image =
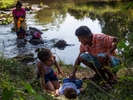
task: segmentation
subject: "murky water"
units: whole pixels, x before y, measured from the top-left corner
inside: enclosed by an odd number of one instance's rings
[[[63,50],[61,50],[57,48],[53,48],[51,49],[55,55],[61,59],[65,62],[69,64],[73,64],[79,52],[79,44],[78,40],[74,34],[76,29],[80,26],[82,25],[86,25],[90,27],[92,31],[96,33],[101,32],[101,30],[97,20],[95,21],[91,21],[90,19],[86,18],[85,19],[81,21],[82,20],[77,20],[72,16],[71,16],[68,14],[66,14],[66,18],[65,19],[62,23],[58,29],[56,26],[53,26],[49,25],[49,24],[44,26],[39,24],[40,23],[36,23],[36,19],[34,19],[34,15],[36,14],[31,14],[27,13],[27,23],[29,27],[35,27],[41,30],[43,30],[47,27],[52,27],[52,30],[45,31],[41,31],[45,34],[42,34],[42,38],[45,40],[49,40],[57,38],[58,39],[64,39],[69,44],[74,44],[74,46],[68,46]],[[1,47],[3,48],[0,48],[4,53],[6,57],[13,57],[18,55],[19,54],[24,53],[22,54],[27,54],[31,52],[34,53],[35,49],[39,47],[44,47],[45,44],[35,45],[29,44],[31,43],[26,43],[22,40],[20,40],[16,39],[16,34],[11,32],[11,27],[13,26],[11,23],[10,25],[6,25],[0,26],[0,32],[1,34],[0,39]],[[46,47],[51,48],[51,45],[49,44],[46,45],[48,46]]]
[[[46,43],[38,45],[33,45],[28,42],[26,44],[23,40],[23,39],[18,40],[15,33],[11,32],[11,28],[13,25],[14,24],[6,25],[0,25],[0,52],[1,50],[4,54],[4,56],[9,58],[12,57],[16,56],[19,54],[23,54],[34,53],[36,58],[35,50],[36,48],[41,47],[46,47],[51,49],[53,53],[57,56],[57,58],[62,60],[66,63],[69,64],[73,64],[79,52],[79,46],[80,44],[77,38],[74,33],[75,33],[75,31],[79,26],[84,25],[88,26],[92,31],[94,33],[101,33],[102,31],[102,29],[100,29],[104,26],[101,26],[100,22],[96,19],[91,20],[89,17],[82,18],[82,20],[78,19],[66,12],[66,13],[59,12],[58,11],[52,9],[48,9],[44,8],[45,9],[41,10],[36,13],[27,11],[27,16],[26,18],[28,27],[33,27],[37,28],[43,32],[42,37],[45,41],[47,41],[53,39],[64,39],[69,44],[74,44],[74,46],[68,46],[63,50],[61,50],[57,48],[51,48],[51,43]],[[36,3],[35,1],[33,2],[29,0],[29,2]],[[45,4],[49,4],[51,2],[48,2]],[[88,0],[83,0],[83,2],[84,2]],[[51,20],[51,23],[49,23],[50,21],[48,20]],[[55,14],[53,13],[58,13],[59,14]],[[82,2],[80,0],[78,1]],[[52,17],[53,19],[50,18]],[[42,2],[41,0],[40,2]]]

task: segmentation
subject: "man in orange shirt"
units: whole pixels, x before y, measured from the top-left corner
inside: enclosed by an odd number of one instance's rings
[[[109,82],[113,82],[117,80],[116,79],[112,72],[109,70],[108,70],[107,66],[113,67],[118,65],[120,64],[119,59],[115,57],[115,49],[117,48],[118,38],[111,36],[110,36],[103,34],[93,34],[90,29],[86,26],[80,26],[75,32],[75,34],[80,42],[81,42],[79,55],[78,56],[75,62],[73,71],[69,77],[70,78],[74,78],[76,73],[77,67],[81,63],[85,64],[85,65],[95,71],[96,75],[100,76],[101,77],[105,77],[105,72],[108,76],[109,80]]]

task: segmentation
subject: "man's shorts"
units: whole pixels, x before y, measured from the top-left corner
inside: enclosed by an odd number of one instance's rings
[[[114,67],[120,65],[120,59],[116,58],[115,56],[111,56],[111,66]],[[100,53],[96,56],[106,57],[106,54],[104,53]]]
[[[95,57],[92,55],[88,53],[83,53],[79,56],[81,57],[86,61],[92,64],[99,70],[101,70],[101,66],[100,63],[97,58],[98,56],[104,57],[107,55],[104,53],[99,53],[97,56],[97,57]],[[120,60],[117,58],[113,56],[111,56],[111,65],[112,67],[120,65]]]

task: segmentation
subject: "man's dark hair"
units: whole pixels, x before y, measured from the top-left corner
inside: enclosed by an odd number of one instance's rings
[[[90,36],[88,37],[92,36],[92,33],[90,29],[86,26],[80,26],[80,27],[76,29],[75,34],[77,36]]]

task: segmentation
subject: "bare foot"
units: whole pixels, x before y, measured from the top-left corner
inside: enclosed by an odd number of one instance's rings
[[[84,92],[84,88],[80,88],[80,90],[79,88],[80,92]]]
[[[55,98],[56,97],[60,96],[59,95],[58,89],[56,89],[55,92],[54,96],[55,94]]]
[[[59,95],[59,93],[55,93],[55,97],[58,97]]]

